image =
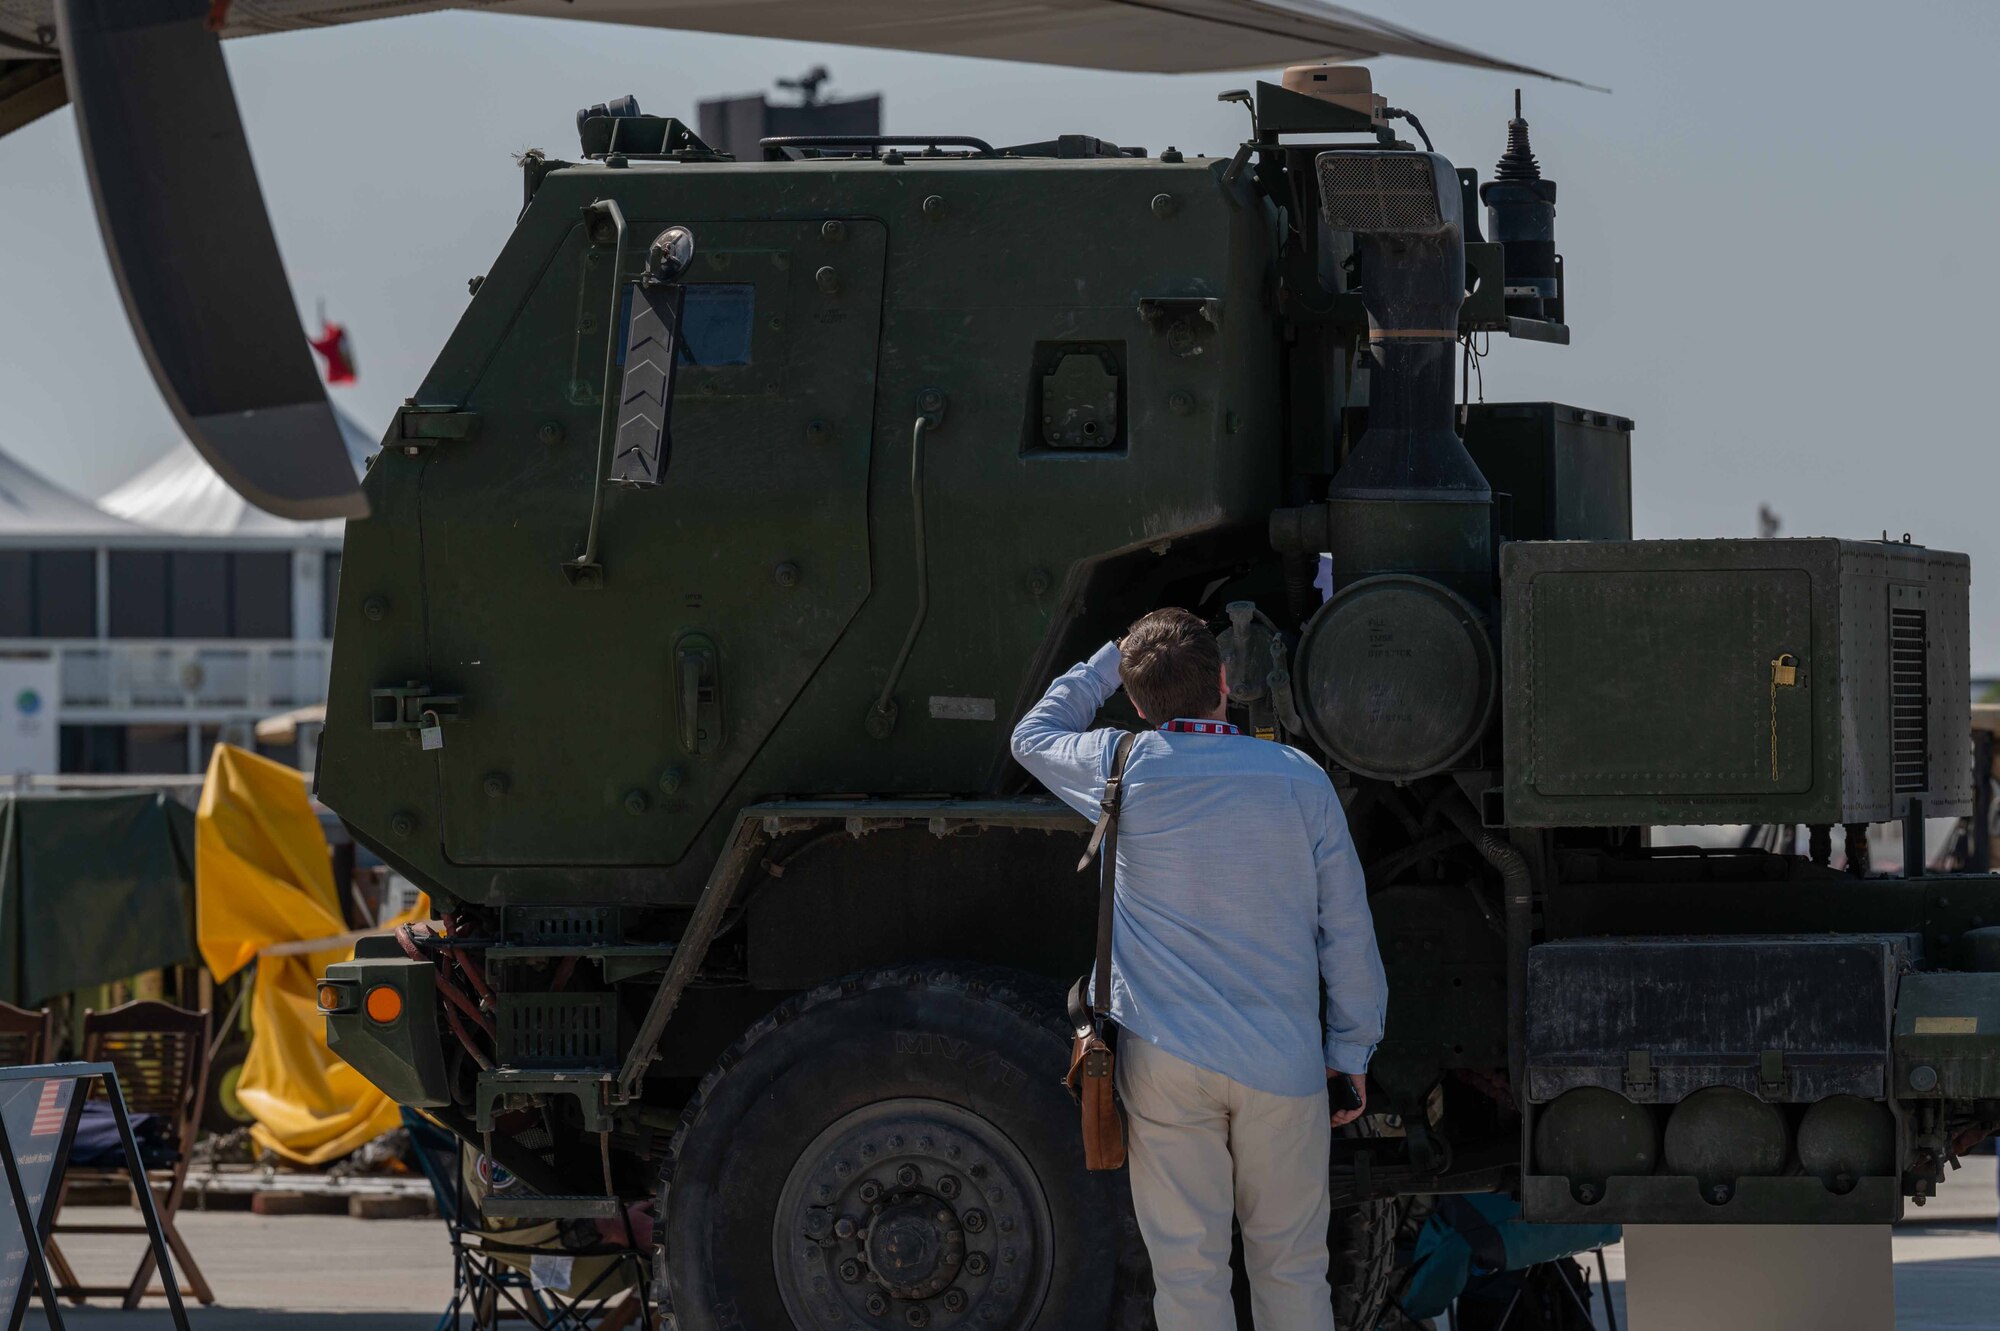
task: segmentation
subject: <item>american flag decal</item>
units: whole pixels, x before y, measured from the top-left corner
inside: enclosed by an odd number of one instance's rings
[[[40,1095],[30,1129],[30,1136],[39,1137],[58,1133],[63,1127],[65,1106],[63,1093],[65,1083],[54,1080],[42,1082]]]

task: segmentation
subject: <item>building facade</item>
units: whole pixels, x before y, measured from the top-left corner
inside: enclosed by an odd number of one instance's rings
[[[257,743],[257,721],[324,702],[341,546],[340,523],[289,523],[247,508],[184,443],[96,504],[67,493],[0,453],[0,782],[30,774],[199,774],[216,742],[229,742],[299,766],[310,766],[310,728],[282,744]],[[349,444],[358,454],[373,448],[357,429]]]

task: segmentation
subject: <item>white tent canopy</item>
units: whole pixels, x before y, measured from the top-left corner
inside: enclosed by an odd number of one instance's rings
[[[133,524],[48,481],[4,452],[0,452],[0,538],[90,537],[133,534],[141,530]]]
[[[184,535],[227,536],[341,535],[343,523],[338,519],[304,522],[278,518],[254,507],[229,487],[189,443],[183,440],[134,476],[103,496],[99,503],[108,513],[155,529]],[[358,475],[367,456],[376,451],[379,441],[336,407],[335,415]]]

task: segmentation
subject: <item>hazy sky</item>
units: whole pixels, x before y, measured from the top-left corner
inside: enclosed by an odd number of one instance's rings
[[[1544,82],[1523,85],[1537,153],[1560,188],[1558,224],[1575,345],[1559,348],[1496,339],[1484,376],[1488,400],[1554,399],[1635,417],[1635,523],[1640,536],[1752,535],[1760,500],[1782,514],[1786,533],[1877,537],[1884,529],[1974,556],[1974,668],[2000,672],[1999,542],[1987,375],[2000,375],[1988,338],[2000,284],[1992,247],[2000,171],[1990,100],[2000,4],[1923,0],[1898,7],[1699,0],[1354,0],[1358,8],[1467,45],[1614,88],[1610,96]],[[459,13],[232,42],[225,47],[302,315],[320,298],[352,331],[362,382],[334,397],[375,431],[419,379],[509,230],[521,193],[511,154],[532,146],[573,156],[575,108],[629,92],[648,110],[688,116],[701,96],[756,91],[817,61],[831,65],[838,92],[883,92],[888,128],[1021,141],[1077,131],[1127,143],[1227,154],[1248,129],[1243,111],[1212,99],[1249,75],[1137,76]],[[123,321],[90,208],[67,110],[0,141],[0,445],[64,484],[96,494],[136,470],[176,436]],[[1377,89],[1421,115],[1440,152],[1488,173],[1502,146],[1514,77],[1389,59],[1375,63]]]

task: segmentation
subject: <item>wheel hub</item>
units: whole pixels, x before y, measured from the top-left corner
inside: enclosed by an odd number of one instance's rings
[[[798,1331],[835,1331],[879,1327],[1014,1329],[1029,1325],[1041,1305],[1053,1260],[1052,1223],[1041,1188],[1026,1160],[1001,1131],[976,1114],[942,1101],[904,1099],[863,1107],[835,1122],[802,1153],[783,1188],[774,1221],[773,1246],[778,1288]]]
[[[899,1194],[871,1224],[861,1245],[869,1272],[894,1298],[925,1299],[941,1291],[954,1279],[963,1260],[964,1236],[959,1216],[939,1198],[926,1194]]]

